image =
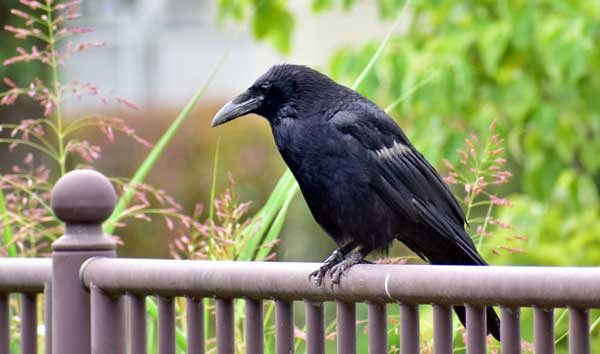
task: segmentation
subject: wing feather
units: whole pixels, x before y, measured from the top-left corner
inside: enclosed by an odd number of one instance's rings
[[[368,152],[376,166],[376,174],[380,177],[378,183],[374,183],[374,189],[387,204],[411,220],[424,223],[441,235],[454,242],[478,264],[486,264],[477,252],[471,239],[464,229],[465,219],[464,213],[448,187],[436,171],[412,145],[397,124],[383,111],[370,109],[361,109],[359,114],[352,111],[339,112],[329,120],[341,133],[350,135],[360,143]]]

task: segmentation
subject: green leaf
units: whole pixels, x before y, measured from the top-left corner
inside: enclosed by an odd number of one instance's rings
[[[331,8],[332,8],[333,4],[333,0],[313,0],[311,3],[311,10],[317,13],[322,12]]]
[[[252,22],[253,35],[260,40],[268,40],[281,52],[286,54],[290,52],[291,48],[291,37],[294,27],[294,18],[282,2],[276,1],[266,1],[257,7]]]
[[[478,43],[479,53],[486,71],[488,75],[495,76],[501,59],[507,48],[510,37],[510,26],[504,22],[497,22],[486,26],[479,32]]]
[[[16,249],[13,243],[13,236],[11,228],[10,228],[8,211],[6,205],[3,191],[0,187],[0,212],[2,219],[2,223],[3,239],[4,243],[7,247],[7,252],[9,257],[16,257],[17,255]]]
[[[237,0],[219,0],[217,10],[217,19],[220,23],[229,18],[239,21],[244,18],[245,8],[245,2]]]

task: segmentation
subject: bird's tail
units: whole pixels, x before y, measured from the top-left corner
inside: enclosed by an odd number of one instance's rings
[[[500,342],[500,320],[496,313],[494,309],[489,306],[486,310],[487,326],[487,330],[488,334],[490,334]],[[466,315],[466,311],[464,306],[454,306],[454,310],[462,324],[467,327]]]
[[[454,250],[449,252],[441,259],[429,259],[432,264],[443,264],[488,266],[488,265],[478,252],[472,242],[462,247],[453,246]],[[499,341],[500,339],[500,320],[494,309],[488,306],[486,313],[487,321],[487,333],[490,334]],[[466,313],[465,306],[455,306],[454,309],[462,324],[467,328]]]

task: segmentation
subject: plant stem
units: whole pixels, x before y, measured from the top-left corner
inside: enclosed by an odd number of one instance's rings
[[[208,242],[207,258],[210,260],[212,259],[212,254],[214,231],[214,206],[216,191],[216,182],[218,167],[219,156],[220,144],[220,137],[217,141],[217,146],[215,150],[213,165],[213,172],[212,177],[210,194],[209,215],[209,220],[210,226]]]
[[[56,132],[58,148],[58,162],[60,169],[60,175],[63,176],[66,171],[66,158],[62,127],[61,95],[60,88],[60,83],[58,77],[58,67],[56,57],[56,43],[54,35],[52,3],[50,0],[46,0],[46,7],[48,34],[48,40],[50,55],[50,63],[52,78],[53,96],[53,102],[55,106]]]

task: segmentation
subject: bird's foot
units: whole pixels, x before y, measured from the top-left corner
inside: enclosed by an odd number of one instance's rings
[[[313,282],[316,286],[321,286],[324,278],[325,274],[337,264],[344,261],[344,256],[340,250],[335,250],[324,262],[324,264],[317,270],[316,270],[309,275],[309,280]]]
[[[364,256],[359,252],[355,252],[347,257],[342,261],[332,267],[330,272],[331,282],[332,286],[340,283],[341,278],[347,271],[351,267],[357,264],[362,263]]]

